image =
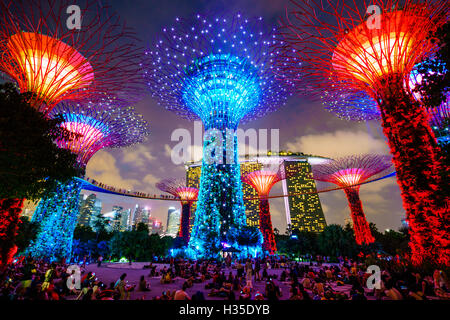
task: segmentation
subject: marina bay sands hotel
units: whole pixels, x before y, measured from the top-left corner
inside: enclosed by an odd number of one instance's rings
[[[273,162],[283,164],[285,172],[297,172],[294,176],[281,182],[284,195],[291,194],[299,194],[294,196],[284,197],[286,223],[291,226],[291,231],[320,232],[325,228],[326,223],[319,197],[317,191],[315,182],[312,176],[311,165],[327,161],[328,159],[323,157],[307,155],[297,152],[282,151],[275,153],[269,151],[266,155],[250,156],[240,159],[241,167],[241,173],[245,173],[260,170],[264,164]],[[259,226],[259,202],[256,191],[249,184],[243,183],[244,202],[246,209],[247,225],[252,226]],[[201,172],[201,161],[186,163],[186,178],[187,186],[199,188]],[[195,202],[192,209],[191,222],[193,226],[196,204]]]

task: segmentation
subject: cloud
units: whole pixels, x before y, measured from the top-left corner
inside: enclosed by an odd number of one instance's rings
[[[142,167],[147,166],[149,161],[150,162],[157,159],[156,158],[156,157],[151,154],[149,148],[143,145],[139,145],[124,149],[122,151],[123,156],[122,159],[123,164],[124,163],[129,163],[137,167]]]
[[[116,159],[109,153],[106,151],[102,150],[97,152],[89,162],[87,166],[86,173],[87,177],[89,177],[108,185],[113,186],[117,188],[122,188],[135,190],[140,184],[139,180],[133,179],[126,179],[121,176],[121,172],[116,163]]]
[[[160,179],[151,174],[147,174],[142,180],[142,184],[144,185],[145,190],[142,191],[154,193],[160,192],[156,189],[155,184],[160,181]]]
[[[306,136],[298,137],[292,142],[285,143],[287,149],[293,151],[297,151],[316,155],[333,157],[340,156],[344,156],[356,154],[374,153],[389,154],[389,150],[387,144],[381,139],[376,138],[361,130],[354,132],[353,131],[337,130],[337,131],[329,133],[305,135]]]

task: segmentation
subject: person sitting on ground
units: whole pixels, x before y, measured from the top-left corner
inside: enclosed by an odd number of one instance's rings
[[[146,281],[144,276],[141,276],[139,283],[139,288],[138,286],[139,291],[145,291],[143,292],[150,291],[150,284]]]
[[[186,293],[187,287],[188,287],[186,282],[185,281],[181,289],[176,291],[174,295],[173,300],[191,300],[191,297]]]

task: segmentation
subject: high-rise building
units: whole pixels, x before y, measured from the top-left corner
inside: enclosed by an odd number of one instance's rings
[[[91,194],[87,196],[85,195],[80,195],[79,211],[80,211],[78,219],[78,224],[84,226],[90,226],[90,221],[93,214],[95,204],[97,199],[96,194]],[[98,206],[97,209],[98,211]]]
[[[166,236],[170,236],[175,238],[177,236],[180,224],[180,220],[181,216],[180,210],[173,208],[175,207],[170,207],[168,210]]]
[[[247,225],[250,226],[255,226],[259,227],[259,197],[257,191],[253,187],[246,183],[243,183],[242,186],[243,190],[244,202],[246,215]],[[241,174],[261,170],[263,164],[256,162],[245,162],[241,164]]]
[[[101,219],[102,215],[102,201],[99,199],[95,199],[94,204],[91,210],[91,212],[89,224],[94,231],[96,231],[97,228],[96,225],[95,225],[98,219]],[[108,218],[108,224],[110,224],[111,220],[110,222]],[[106,229],[110,229],[112,228],[108,228]]]
[[[130,227],[128,223],[129,219],[129,218],[131,215],[131,209],[126,209],[128,210],[123,210],[122,213],[120,221],[120,231],[129,231],[130,229]]]
[[[150,217],[148,226],[149,228],[149,234],[161,234],[163,230],[161,221],[160,221],[153,217]]]
[[[312,175],[311,166],[306,159],[296,159],[294,160],[284,160],[284,167],[286,172],[296,172],[297,174],[291,178],[283,181],[283,188],[284,194],[295,194],[304,193],[300,195],[285,197],[286,217],[287,224],[291,226],[291,231],[310,232],[322,232],[326,225],[325,219],[316,187],[315,181]]]
[[[275,153],[269,151],[266,155],[252,156],[248,156],[240,160],[241,164],[241,172],[248,172],[260,170],[264,164],[279,163],[284,163],[284,168],[287,172],[292,171],[297,172],[294,176],[288,179],[282,181],[283,191],[283,195],[304,193],[288,197],[284,197],[286,214],[286,223],[291,226],[291,231],[300,231],[321,232],[325,228],[326,223],[317,191],[315,182],[312,176],[311,164],[319,163],[329,159],[318,156],[313,156],[287,151],[282,151]],[[259,200],[256,191],[250,186],[244,183],[243,188],[244,202],[246,209],[247,225],[252,226],[259,226]],[[186,164],[186,178],[187,186],[199,188],[201,172],[201,162],[190,162]],[[190,223],[191,227],[193,226],[196,207],[196,202],[194,202],[192,207]]]
[[[185,166],[186,170],[186,185],[189,187],[193,187],[199,189],[200,187],[201,168],[201,164],[199,163],[191,163]],[[192,203],[191,209],[190,220],[190,231],[188,232],[192,232],[192,228],[194,224],[195,220],[195,213],[197,206],[197,200]]]
[[[129,229],[136,229],[136,228],[139,223],[143,223],[150,227],[151,209],[150,207],[142,207],[137,204],[136,205],[131,216],[128,220],[128,225]]]
[[[119,206],[115,205],[117,206],[113,206],[112,209],[114,213],[112,224],[112,230],[115,231],[121,231],[121,227],[122,215],[124,214],[123,207]]]

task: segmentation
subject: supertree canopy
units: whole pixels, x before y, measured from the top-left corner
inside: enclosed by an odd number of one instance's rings
[[[59,146],[69,149],[78,155],[79,166],[85,167],[94,153],[103,148],[115,148],[124,147],[143,142],[149,133],[147,122],[130,107],[126,108],[115,105],[106,100],[101,103],[89,103],[85,105],[62,103],[52,110],[51,116],[61,115],[65,120],[61,125],[73,134],[65,141],[56,141]],[[31,220],[40,223],[40,230],[35,241],[27,250],[33,257],[45,257],[52,260],[71,257],[73,234],[76,224],[79,211],[78,207],[79,195],[83,185],[83,180],[75,177],[65,185],[61,183],[54,195],[41,200]]]
[[[377,175],[387,171],[392,165],[389,156],[375,155],[368,154],[368,155],[349,156],[332,160],[326,163],[313,166],[313,175],[316,180],[333,183],[344,188],[349,203],[356,241],[358,245],[374,243],[374,238],[372,235],[364,213],[359,195],[360,184]]]
[[[424,59],[433,55],[437,44],[428,37],[447,21],[449,1],[435,0],[423,0],[418,3],[412,0],[380,0],[370,1],[340,0],[336,2],[312,0],[292,0],[296,8],[287,17],[281,35],[303,62],[300,68],[296,60],[289,64],[278,64],[289,76],[296,67],[304,72],[299,88],[309,87],[311,93],[317,97],[323,96],[323,91],[339,85],[341,91],[366,93],[377,103],[381,117],[382,126],[392,153],[398,182],[402,191],[403,202],[410,228],[411,238],[412,261],[417,264],[429,259],[446,264],[450,261],[450,241],[446,226],[449,219],[448,201],[442,192],[435,191],[445,188],[441,173],[445,170],[440,156],[441,152],[429,123],[429,116],[423,107],[414,100],[411,90],[406,85],[413,67]],[[368,15],[375,7],[381,14]],[[290,50],[280,46],[279,50],[291,54]]]
[[[193,201],[197,200],[198,194],[199,189],[192,187],[187,187],[185,182],[179,179],[175,179],[171,178],[162,180],[156,184],[157,188],[174,196],[180,200],[182,207],[182,211],[180,223],[180,228],[178,234],[184,241],[187,246],[190,236],[189,224],[191,212],[191,209]]]
[[[449,122],[450,116],[449,106],[450,98],[450,92],[448,90],[443,93],[443,101],[437,106],[423,106],[425,107],[430,118],[430,124],[435,134],[437,140],[439,145],[448,144],[450,141]],[[420,87],[422,84],[424,75],[419,70],[423,63],[419,63],[414,68],[410,75],[410,79],[408,84],[413,93],[414,98],[422,104],[424,104]],[[449,72],[448,71],[445,64],[438,60],[433,60],[438,64],[442,64],[443,73]],[[425,74],[431,74],[431,70],[426,70]]]
[[[242,176],[242,181],[253,187],[257,192],[259,196],[260,221],[259,226],[264,238],[263,247],[263,251],[267,251],[271,254],[275,254],[277,250],[276,243],[271,220],[269,201],[268,197],[271,189],[278,182],[288,178],[282,164],[278,166],[272,166],[255,171],[247,173]]]
[[[198,15],[191,21],[185,22],[178,18],[173,26],[164,29],[160,38],[146,54],[147,58],[145,75],[151,95],[168,109],[187,119],[201,119],[205,127],[204,151],[199,196],[194,226],[189,245],[195,252],[195,256],[201,256],[207,251],[203,249],[213,241],[218,248],[230,229],[238,229],[246,224],[237,148],[237,138],[235,130],[240,122],[260,117],[284,104],[290,94],[292,85],[288,80],[282,82],[275,76],[276,70],[274,66],[275,54],[271,52],[271,47],[276,41],[273,29],[265,29],[262,18],[246,19],[240,13],[226,17],[209,17]]]
[[[0,19],[0,72],[16,82],[21,92],[33,92],[32,106],[47,114],[60,101],[68,99],[80,99],[95,100],[97,93],[105,93],[112,97],[130,100],[138,98],[137,91],[143,82],[139,74],[141,54],[133,34],[110,8],[101,1],[87,0],[77,1],[77,5],[80,9],[80,29],[76,25],[72,28],[69,24],[75,22],[67,12],[74,1],[66,0],[5,0],[0,5],[1,10]]]

